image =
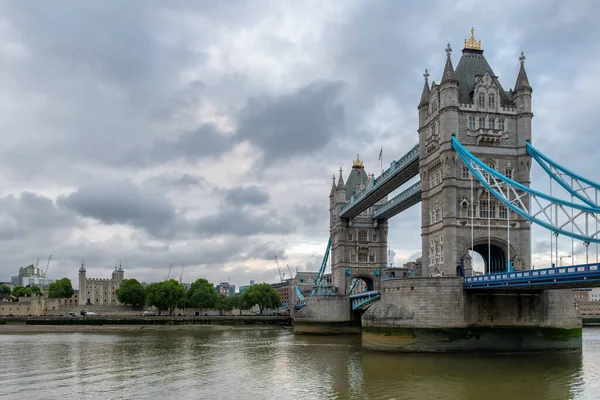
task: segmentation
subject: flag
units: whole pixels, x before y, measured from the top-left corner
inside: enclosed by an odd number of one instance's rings
[[[382,157],[382,147],[381,147],[379,155],[379,161],[381,161]]]

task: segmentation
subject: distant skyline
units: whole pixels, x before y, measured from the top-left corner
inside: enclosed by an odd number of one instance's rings
[[[368,173],[380,173],[379,150],[383,148],[383,168],[417,143],[417,108],[426,67],[432,81],[440,82],[449,41],[455,66],[472,27],[504,89],[513,88],[518,71],[520,51],[525,51],[528,77],[533,88],[533,141],[538,149],[588,178],[600,181],[594,155],[600,140],[597,132],[600,53],[597,1],[440,1],[420,4],[389,0],[326,2],[308,0],[294,2],[251,0],[176,2],[110,0],[90,3],[61,0],[50,2],[1,2],[0,83],[0,225],[1,281],[8,281],[22,267],[54,256],[47,275],[55,280],[65,276],[75,282],[82,258],[90,277],[107,277],[120,259],[126,276],[151,282],[166,278],[170,264],[185,265],[184,282],[203,277],[215,283],[229,279],[238,287],[250,281],[279,281],[275,254],[283,270],[318,270],[329,235],[328,198],[332,177],[342,167],[346,176],[358,152]],[[398,266],[420,255],[420,204],[390,221],[389,242]],[[549,234],[533,229],[534,266],[549,266]],[[547,188],[547,180],[537,168],[532,169],[532,187]],[[561,254],[570,252],[570,242],[561,247]]]

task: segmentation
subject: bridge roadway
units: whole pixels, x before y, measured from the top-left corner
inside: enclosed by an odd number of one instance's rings
[[[419,161],[419,146],[417,143],[410,151],[397,161],[393,161],[390,167],[374,180],[371,186],[366,188],[361,192],[353,196],[348,203],[343,206],[340,215],[341,217],[350,219],[355,217],[394,190],[414,177],[418,175]]]
[[[596,287],[600,287],[600,264],[584,264],[579,265],[542,269],[500,273],[466,277],[464,281],[464,289],[484,291],[493,290],[497,291],[508,290],[514,291],[523,290],[569,289]]]

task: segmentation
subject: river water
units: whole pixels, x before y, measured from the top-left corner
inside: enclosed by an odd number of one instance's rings
[[[289,329],[264,330],[256,329],[242,329],[220,330],[206,328],[194,330],[19,334],[0,334],[0,399],[278,399],[501,399],[505,400],[564,399],[600,399],[600,328],[584,328],[584,351],[579,354],[522,355],[516,356],[430,355],[389,354],[366,351],[360,347],[360,337],[295,337]]]

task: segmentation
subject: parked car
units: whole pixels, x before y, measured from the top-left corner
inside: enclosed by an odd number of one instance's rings
[[[155,311],[145,311],[141,314],[144,316],[155,316],[157,315]]]

